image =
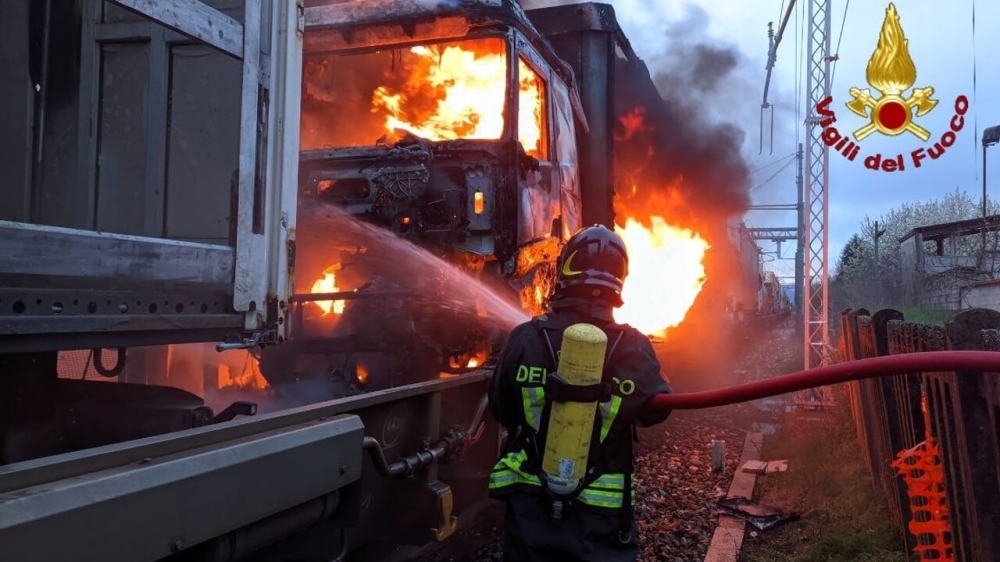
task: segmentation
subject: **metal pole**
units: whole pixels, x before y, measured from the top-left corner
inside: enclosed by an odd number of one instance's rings
[[[984,221],[986,220],[987,216],[987,167],[986,158],[987,152],[986,150],[988,145],[983,142],[983,155],[982,159],[983,163],[982,186],[983,193],[982,194],[982,213]]]
[[[983,191],[982,196],[982,217],[984,221],[981,240],[982,247],[980,255],[980,267],[986,267],[987,237],[987,230],[986,226],[987,216],[987,185],[986,176],[987,166],[986,164],[987,144],[984,137],[982,161],[983,163],[982,187]]]
[[[878,276],[879,248],[879,240],[880,236],[879,227],[878,221],[876,221],[874,227],[875,225],[874,242],[874,258],[873,263],[875,270],[875,274],[877,280]]]
[[[988,127],[983,130],[982,137],[983,154],[982,158],[983,162],[983,181],[982,210],[984,223],[983,225],[981,262],[985,267],[985,259],[987,247],[987,224],[988,210],[987,187],[987,163],[986,161],[987,153],[986,149],[990,146],[1000,143],[1000,125]]]
[[[797,175],[796,179],[797,193],[797,247],[795,257],[795,309],[798,320],[796,333],[799,338],[803,337],[804,321],[804,300],[803,296],[805,275],[804,268],[805,236],[806,229],[805,220],[804,188],[803,171],[803,144],[799,143],[796,156],[797,162]]]
[[[878,306],[882,306],[882,278],[879,269],[880,260],[879,253],[879,241],[882,235],[886,234],[886,229],[880,229],[878,221],[875,222],[874,243],[874,276],[876,284],[876,303]]]
[[[806,90],[808,98],[807,116],[805,122],[806,132],[804,172],[805,176],[806,209],[805,224],[806,228],[804,298],[804,325],[803,348],[806,368],[818,366],[826,360],[825,352],[829,341],[828,321],[829,313],[828,252],[828,225],[829,148],[823,140],[823,130],[819,125],[821,120],[816,107],[830,94],[830,0],[810,0],[807,11],[808,39],[807,45],[808,67],[806,74]]]

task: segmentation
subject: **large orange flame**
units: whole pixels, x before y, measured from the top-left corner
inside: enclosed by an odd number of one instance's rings
[[[222,389],[231,387],[244,389],[265,390],[269,389],[269,384],[260,371],[259,363],[255,357],[248,352],[244,352],[245,354],[241,365],[234,364],[234,357],[239,357],[239,354],[227,358],[231,361],[217,364],[217,389]]]
[[[336,265],[329,268],[323,273],[323,277],[315,281],[310,290],[311,293],[332,293],[339,292],[336,282],[336,277],[335,272],[337,267]],[[343,314],[345,303],[344,299],[334,301],[315,301],[314,304],[318,306],[323,310],[324,316],[328,315],[332,313],[338,315]]]
[[[487,40],[473,44],[438,46],[417,46],[409,49],[416,57],[411,63],[406,81],[397,87],[379,86],[373,94],[372,112],[385,114],[385,128],[390,134],[399,128],[433,141],[464,139],[499,139],[503,131],[507,68],[506,46],[501,40]],[[519,60],[519,110],[518,129],[519,139],[528,154],[538,156],[543,136],[542,114],[544,94],[541,79],[524,61]]]
[[[624,227],[616,227],[616,231],[623,239],[629,253],[629,274],[625,282],[622,295],[625,304],[615,312],[616,320],[630,325],[649,335],[663,337],[669,329],[681,324],[707,280],[704,259],[710,245],[699,235],[693,231],[672,226],[659,216],[651,216],[649,228],[631,217],[626,220]]]

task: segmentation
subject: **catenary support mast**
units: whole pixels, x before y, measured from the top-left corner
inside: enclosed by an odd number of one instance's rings
[[[822,141],[822,129],[819,125],[820,119],[816,111],[817,105],[830,94],[829,76],[830,64],[830,0],[808,0],[807,16],[808,24],[807,42],[808,62],[806,90],[807,96],[806,122],[805,181],[806,209],[803,217],[806,246],[805,251],[803,292],[804,300],[804,347],[805,369],[824,364],[829,341],[828,242],[827,224],[828,220],[829,154],[828,146]]]

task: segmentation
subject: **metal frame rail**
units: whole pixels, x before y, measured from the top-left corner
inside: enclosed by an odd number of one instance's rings
[[[269,329],[281,336],[284,301],[291,292],[290,274],[294,245],[302,42],[302,0],[279,2],[272,0],[246,0],[243,23],[197,0],[108,0],[171,30],[204,43],[242,61],[237,223],[235,247],[0,221],[0,278],[5,280],[0,291],[0,353],[23,352],[107,346],[148,345],[197,341],[218,341],[233,333]],[[121,32],[136,33],[136,24],[88,26],[88,21],[99,21],[102,0],[87,0],[84,4],[83,66],[96,64],[105,35]],[[94,206],[96,147],[93,126],[80,127],[81,150],[79,188],[83,193],[80,207]],[[99,98],[98,82],[91,79],[81,91],[81,123],[92,123]]]
[[[483,371],[457,377],[416,384],[227,423],[0,467],[0,543],[11,560],[56,561],[85,558],[109,562],[158,560],[192,548],[212,552],[213,543],[249,529],[250,539],[223,543],[263,547],[296,531],[283,516],[308,505],[312,525],[333,517],[340,526],[360,525],[357,542],[385,535],[386,515],[364,517],[366,512],[417,489],[437,499],[425,504],[426,536],[442,540],[456,530],[451,487],[469,478],[470,465],[495,456],[497,443],[491,439],[469,452],[469,457],[439,468],[440,459],[458,450],[463,451],[483,435],[485,402],[468,398],[484,396],[489,374]],[[485,489],[485,482],[477,482],[474,489]],[[397,461],[386,462],[386,451]]]

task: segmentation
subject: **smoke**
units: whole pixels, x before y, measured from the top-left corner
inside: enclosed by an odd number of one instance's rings
[[[616,211],[643,219],[643,213],[666,215],[671,224],[702,230],[716,230],[723,234],[726,219],[742,216],[749,208],[750,167],[744,155],[747,122],[732,117],[742,107],[752,106],[747,97],[748,91],[758,92],[757,78],[749,71],[746,59],[735,47],[719,43],[708,35],[709,16],[703,9],[689,5],[680,20],[664,23],[659,45],[633,42],[633,47],[643,47],[646,61],[619,61],[616,71],[616,169],[618,173]],[[520,0],[523,6],[528,9],[575,3],[561,0]]]
[[[644,113],[643,126],[616,146],[617,163],[636,187],[635,194],[621,201],[626,209],[658,207],[657,199],[679,202],[671,205],[671,221],[681,225],[706,229],[706,218],[717,224],[747,212],[750,203],[749,192],[750,169],[742,152],[745,136],[742,125],[727,119],[733,108],[739,107],[741,100],[732,98],[734,89],[744,96],[746,90],[740,87],[741,56],[735,49],[714,43],[707,38],[707,13],[690,6],[684,18],[668,25],[664,32],[664,43],[659,55],[647,59],[655,90],[643,85],[647,79],[638,62],[631,71],[618,72],[616,110],[620,119],[640,106]]]
[[[729,295],[737,294],[744,280],[756,273],[745,269],[729,238],[728,224],[744,215],[750,207],[751,171],[747,131],[757,132],[764,62],[751,60],[734,45],[715,40],[709,33],[710,17],[702,8],[688,4],[679,17],[669,21],[647,6],[634,35],[624,31],[643,60],[625,61],[619,58],[615,71],[616,83],[615,109],[617,120],[615,151],[617,223],[630,216],[648,224],[651,216],[663,216],[670,225],[696,230],[712,247],[705,259],[706,283],[682,325],[667,336],[680,349],[701,350],[714,349],[715,364],[707,365],[701,352],[691,359],[707,371],[698,375],[703,385],[714,386],[729,369],[725,365],[731,361],[724,312]],[[573,1],[521,0],[523,7],[530,9],[577,3]],[[633,16],[625,10],[639,7],[624,1],[613,2],[620,22]],[[659,33],[648,31],[658,25]]]

